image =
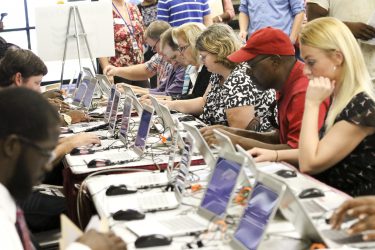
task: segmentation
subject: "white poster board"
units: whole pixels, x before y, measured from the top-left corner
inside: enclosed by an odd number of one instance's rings
[[[82,21],[83,26],[86,32],[88,42],[93,58],[100,57],[107,57],[115,55],[114,44],[114,35],[111,0],[103,0],[95,2],[78,2],[37,7],[35,11],[35,18],[37,38],[37,54],[45,61],[62,61],[69,15],[70,6],[78,6],[79,11]],[[68,40],[66,60],[78,58],[76,39],[71,38]],[[89,56],[86,45],[82,36],[80,39],[81,58],[89,58]],[[70,26],[70,34],[74,34],[74,18],[72,14]],[[78,33],[83,33],[80,29],[78,24]],[[77,17],[77,25],[79,21]]]

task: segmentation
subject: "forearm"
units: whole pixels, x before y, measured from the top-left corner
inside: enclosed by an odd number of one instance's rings
[[[314,160],[316,160],[316,152],[317,154],[319,140],[318,129],[319,104],[312,102],[306,101],[305,106],[305,110],[303,116],[302,124],[299,142],[299,164],[301,172],[305,172],[310,173],[314,172]]]
[[[267,149],[273,150],[290,149],[289,145],[285,144],[276,144],[268,143],[264,141],[261,141],[250,138],[243,137],[235,135],[233,135],[232,137],[231,135],[231,139],[233,143],[234,144],[238,144],[244,148],[244,149],[248,150],[254,147],[262,148]]]
[[[212,25],[213,21],[212,19],[212,15],[210,14],[208,15],[207,15],[203,17],[203,22],[206,27],[207,27],[211,25]]]
[[[277,161],[284,161],[289,163],[293,165],[294,166],[298,166],[298,158],[299,150],[297,149],[290,149],[290,148],[286,150],[277,150]]]
[[[146,64],[137,64],[139,65],[135,65],[124,67],[122,67],[116,68],[115,73],[116,76],[122,77],[130,80],[137,81],[146,80],[150,78],[155,75],[153,72],[148,71],[145,65]]]
[[[239,27],[241,32],[247,32],[248,30],[249,23],[250,19],[249,16],[242,12],[240,12],[239,15]]]
[[[203,107],[205,104],[203,97],[198,97],[198,98],[187,100],[179,100],[171,101],[167,103],[168,107],[172,110],[176,110],[183,113],[186,113],[198,115],[202,113],[203,111]]]
[[[294,45],[298,36],[300,32],[304,17],[305,12],[300,12],[302,13],[298,13],[294,18],[294,19],[291,32],[290,35],[290,39]]]
[[[278,131],[264,132],[257,132],[249,130],[232,128],[228,128],[232,130],[228,132],[230,132],[242,137],[264,142],[265,143],[274,144],[278,144],[280,143]]]
[[[102,69],[104,70],[106,66],[110,65],[109,60],[107,57],[101,57],[103,58],[99,58],[99,62]]]

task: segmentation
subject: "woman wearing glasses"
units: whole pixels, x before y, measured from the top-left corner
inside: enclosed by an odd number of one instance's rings
[[[361,52],[357,42],[347,26],[335,18],[326,17],[317,19],[310,22],[305,26],[300,35],[301,55],[305,62],[304,72],[310,80],[306,95],[305,108],[298,150],[289,150],[269,151],[255,148],[249,151],[259,161],[274,160],[277,155],[279,160],[298,161],[300,170],[313,175],[318,179],[353,196],[369,194],[375,194],[375,93]],[[326,118],[324,127],[318,133],[318,114],[319,106],[327,97],[331,97],[332,103]]]
[[[247,67],[244,63],[238,65],[229,61],[227,56],[240,48],[240,41],[234,32],[228,25],[222,24],[214,24],[205,30],[198,38],[195,44],[195,48],[199,51],[200,57],[203,63],[212,74],[209,85],[206,90],[204,96],[189,100],[183,100],[171,101],[166,103],[169,108],[185,113],[197,115],[207,124],[211,125],[218,124],[228,125],[232,127],[243,128],[252,128],[260,131],[264,131],[270,128],[270,125],[267,113],[269,106],[274,100],[275,96],[274,91],[259,91],[252,82],[251,78],[246,73]],[[182,54],[186,55],[192,52],[192,47],[190,43],[186,43],[182,37],[178,37],[177,42],[180,48]]]

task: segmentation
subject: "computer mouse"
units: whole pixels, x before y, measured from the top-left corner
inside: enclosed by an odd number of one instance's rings
[[[106,193],[107,196],[111,196],[120,195],[129,194],[137,192],[137,188],[133,187],[129,187],[125,185],[121,184],[123,185],[112,185],[107,188]]]
[[[284,178],[288,178],[297,177],[297,175],[296,171],[287,169],[280,169],[282,170],[278,170],[278,171],[274,173]]]
[[[134,243],[136,248],[143,248],[157,246],[161,246],[170,245],[172,241],[172,239],[163,235],[159,234],[153,234],[151,235],[147,235],[138,237]]]
[[[72,155],[83,155],[92,154],[96,151],[95,150],[88,148],[79,148],[75,147],[77,148],[73,148],[70,153]]]
[[[321,197],[325,196],[324,192],[318,188],[308,188],[300,192],[300,194],[298,195],[300,199],[309,198]]]
[[[120,210],[111,215],[115,221],[116,220],[124,220],[128,221],[133,220],[140,220],[145,218],[145,214],[140,212],[136,210],[130,209],[126,209],[128,210]]]
[[[112,165],[111,161],[107,159],[92,159],[94,160],[90,160],[87,164],[88,167],[91,168],[103,167]]]
[[[190,115],[185,115],[187,116],[178,117],[178,120],[182,122],[193,121],[197,120],[196,119],[194,116]]]

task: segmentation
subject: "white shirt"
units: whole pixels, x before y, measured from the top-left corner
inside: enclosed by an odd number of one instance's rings
[[[15,225],[16,221],[16,204],[14,200],[11,196],[8,190],[0,182],[0,244],[0,248],[3,250],[23,250],[22,242],[18,233]],[[76,242],[69,245],[67,250],[90,250],[90,248],[82,244]]]
[[[361,22],[367,24],[370,18],[375,12],[375,0],[307,0],[307,3],[315,3],[325,9],[329,11],[329,16],[337,18],[340,20],[350,22]],[[375,46],[364,43],[359,41],[360,46],[368,69],[373,82],[375,84]]]

